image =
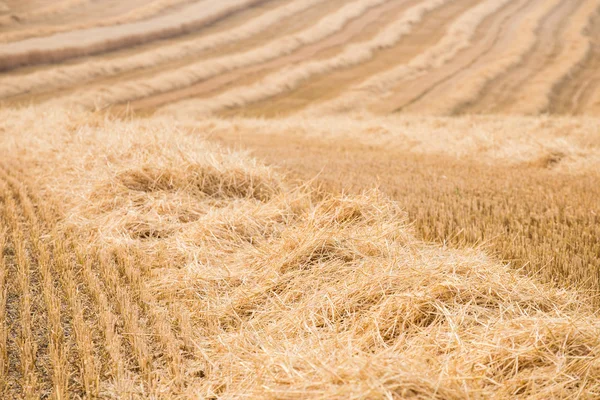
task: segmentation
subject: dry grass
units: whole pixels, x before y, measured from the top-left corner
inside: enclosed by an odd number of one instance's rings
[[[323,75],[334,71],[363,63],[375,57],[377,51],[392,46],[405,36],[430,12],[446,4],[449,0],[426,0],[406,10],[399,18],[383,28],[376,36],[369,40],[352,44],[345,47],[342,52],[324,60],[310,60],[290,67],[268,76],[260,82],[254,84],[233,89],[207,99],[199,99],[183,100],[164,107],[164,113],[169,114],[185,115],[196,114],[202,115],[215,113],[230,108],[237,108],[276,96],[276,95],[292,91],[313,76]]]
[[[67,357],[65,353],[66,347],[64,341],[65,334],[61,321],[61,301],[57,286],[52,274],[52,256],[48,247],[41,239],[42,233],[34,208],[23,188],[9,178],[5,179],[11,184],[14,192],[18,193],[18,199],[22,206],[23,213],[28,225],[29,239],[31,246],[30,250],[35,256],[41,279],[41,290],[48,316],[49,355],[52,365],[52,380],[53,392],[57,398],[66,398],[67,390],[69,369]]]
[[[211,131],[210,137],[231,146],[243,146],[254,150],[258,156],[290,169],[303,179],[315,178],[336,190],[359,191],[375,186],[400,203],[407,212],[419,236],[427,240],[461,246],[483,245],[500,258],[545,280],[583,287],[594,296],[600,289],[600,281],[597,273],[600,268],[598,218],[600,211],[595,200],[599,195],[598,156],[598,126],[594,119],[459,118],[369,118],[358,119],[336,118],[320,118],[312,122],[299,118],[281,119],[278,128],[265,121],[249,120],[234,122],[214,120],[192,124],[194,129]]]
[[[24,238],[23,229],[19,220],[14,199],[9,197],[5,199],[4,208],[5,206],[6,223],[11,230],[12,242],[14,249],[16,269],[18,275],[16,279],[17,289],[20,294],[20,307],[19,322],[20,330],[17,344],[20,363],[19,367],[22,378],[21,385],[22,391],[25,398],[33,398],[39,396],[38,376],[35,370],[35,366],[37,359],[38,344],[34,338],[32,323],[32,293],[30,273],[31,265]]]
[[[568,81],[589,55],[592,50],[592,37],[587,33],[592,20],[599,10],[599,4],[595,1],[588,1],[583,4],[572,17],[572,21],[561,42],[564,50],[558,57],[560,61],[545,70],[543,74],[538,74],[532,82],[528,83],[526,90],[527,96],[522,96],[517,103],[512,105],[508,112],[535,115],[548,112],[553,94],[557,87],[564,81]]]
[[[307,1],[303,0],[291,3],[278,8],[255,19],[251,20],[236,28],[214,34],[198,39],[187,40],[170,46],[155,48],[130,56],[97,60],[73,65],[64,65],[48,70],[42,70],[23,76],[16,82],[8,76],[0,81],[0,96],[5,97],[13,96],[31,91],[43,84],[44,90],[57,89],[92,80],[111,76],[130,71],[153,67],[170,62],[186,56],[202,55],[208,50],[224,46],[253,36],[267,29],[279,21],[317,4],[324,0],[315,0]]]
[[[118,25],[129,23],[149,18],[163,12],[182,4],[188,3],[192,0],[155,0],[147,4],[145,4],[126,13],[114,17],[94,19],[93,21],[84,23],[78,22],[67,24],[46,24],[49,14],[44,8],[35,10],[35,15],[44,17],[32,27],[10,30],[0,33],[0,43],[6,43],[19,41],[35,37],[40,37],[53,35],[59,33],[105,26]],[[31,18],[31,15],[23,17],[22,15],[9,15],[13,23],[17,21],[22,22],[37,18]],[[60,9],[56,9],[56,14],[68,11],[70,7]],[[0,12],[3,6],[0,3]],[[74,2],[79,2],[82,0],[74,0]],[[8,18],[4,16],[1,18]]]
[[[90,107],[104,108],[112,104],[118,104],[186,87],[227,72],[249,66],[263,63],[293,52],[301,47],[321,41],[339,31],[352,20],[360,16],[367,10],[385,2],[387,0],[358,0],[344,6],[335,12],[326,16],[305,30],[275,39],[257,48],[226,56],[196,62],[174,70],[169,70],[147,78],[133,79],[121,86],[100,87],[89,92],[77,93],[65,101]],[[280,18],[289,12],[276,10]],[[263,24],[262,30],[266,28],[271,19],[267,19]],[[206,43],[220,44],[208,37]],[[226,32],[230,40],[236,32]],[[296,7],[290,10],[296,14],[300,10]]]
[[[600,398],[600,125],[596,118],[557,118],[538,115],[547,111],[596,114],[598,0],[229,0],[149,0],[94,2],[84,0],[38,1],[0,5],[0,173],[0,398],[227,399],[231,398],[324,399],[533,399]],[[538,117],[475,117],[373,116],[393,112],[441,115],[480,112],[533,114]],[[251,150],[264,161],[214,143]],[[279,119],[235,119],[241,115],[275,116]]]
[[[541,6],[529,14],[527,19],[518,28],[519,32],[517,36],[519,39],[514,45],[495,55],[495,61],[481,65],[477,65],[476,71],[471,72],[468,78],[457,91],[443,98],[432,100],[422,108],[420,112],[432,115],[450,115],[459,113],[461,109],[470,103],[477,100],[477,96],[485,89],[487,83],[504,73],[518,66],[521,61],[534,49],[538,39],[537,32],[545,16],[562,2],[559,0],[542,2]]]
[[[6,243],[6,230],[4,226],[0,232],[0,301],[0,383],[0,391],[3,392],[7,376],[9,362],[8,359],[7,338],[8,334],[6,306],[7,300],[6,278],[7,274],[7,264],[4,256]]]
[[[78,6],[87,2],[89,0],[65,0],[63,1],[54,2],[51,5],[40,7],[31,11],[17,14],[12,13],[0,16],[0,26],[8,25],[12,24],[25,22],[29,20],[39,19],[41,17],[46,17],[63,12],[71,8]],[[4,11],[9,12],[10,10],[3,2],[0,6],[0,11]]]
[[[600,391],[600,321],[573,291],[540,284],[473,248],[455,250],[418,241],[403,209],[376,191],[338,197],[290,182],[271,170],[238,153],[230,153],[203,142],[196,134],[175,130],[172,120],[120,122],[86,114],[67,114],[58,111],[29,109],[4,113],[4,127],[12,131],[28,129],[28,137],[4,136],[1,140],[9,175],[26,184],[32,201],[54,199],[58,216],[38,208],[53,225],[47,232],[53,242],[65,234],[78,255],[73,265],[85,288],[80,301],[97,310],[98,324],[86,319],[96,351],[89,354],[101,368],[99,394],[106,396],[217,397],[330,398],[463,398],[467,396],[508,398],[595,397]],[[9,212],[18,206],[9,194],[1,201]],[[424,219],[435,229],[445,212]],[[34,123],[43,111],[47,126]],[[64,256],[70,251],[59,247],[54,250]],[[87,390],[71,384],[70,390]],[[39,374],[40,385],[48,378]]]
[[[210,24],[230,14],[252,5],[266,0],[234,0],[224,3],[213,0],[206,0],[202,2],[192,4],[168,14],[156,16],[152,18],[121,25],[102,26],[80,31],[72,31],[59,33],[45,37],[27,39],[20,41],[0,44],[0,71],[5,71],[17,68],[21,66],[59,62],[73,58],[112,51],[184,34],[188,32]]]
[[[489,112],[533,115],[567,112],[573,91],[578,98],[581,85],[586,91],[578,106],[578,113],[596,115],[599,108],[594,96],[597,81],[593,65],[587,66],[594,53],[598,6],[595,0],[576,2],[566,0],[505,2],[410,0],[398,4],[385,0],[355,0],[340,4],[315,0],[304,2],[288,0],[277,6],[260,0],[218,4],[213,0],[155,0],[145,7],[129,9],[106,20],[90,20],[55,34],[36,26],[40,36],[18,41],[19,31],[2,32],[8,42],[0,44],[0,68],[16,69],[0,79],[0,95],[4,101],[15,105],[49,101],[55,103],[57,97],[70,107],[100,108],[123,105],[150,111],[165,106],[164,114],[237,114],[269,116],[298,111],[306,107],[319,114],[366,109],[374,113],[398,112],[440,115]],[[330,40],[349,26],[371,19],[373,10],[383,10],[388,14],[378,26],[369,26],[370,35],[349,32],[342,45],[332,45]],[[283,19],[291,28],[280,30]],[[226,29],[212,29],[217,23]],[[298,24],[300,18],[311,19]],[[77,62],[64,62],[74,57]]]
[[[309,112],[324,114],[338,113],[348,110],[354,111],[366,108],[371,99],[370,94],[375,93],[391,94],[393,86],[403,79],[412,79],[442,66],[455,58],[458,53],[472,44],[473,37],[477,29],[484,20],[507,4],[510,0],[489,0],[470,9],[454,21],[447,31],[444,37],[434,46],[427,49],[405,64],[401,64],[389,70],[370,77],[366,81],[346,92],[341,96],[322,104],[314,104]]]

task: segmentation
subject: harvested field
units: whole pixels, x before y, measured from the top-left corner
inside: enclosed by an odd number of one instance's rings
[[[161,108],[167,113],[197,114],[222,113],[227,116],[275,116],[307,111],[320,113],[364,111],[380,114],[396,113],[442,115],[467,114],[559,114],[598,115],[599,107],[594,96],[598,0],[524,0],[494,1],[466,0],[357,0],[344,3],[336,0],[281,0],[241,1],[214,6],[210,1],[155,0],[146,4],[139,0],[127,2],[118,8],[105,7],[106,16],[94,13],[95,19],[81,23],[79,15],[92,15],[93,3],[79,0],[52,5],[56,20],[36,17],[41,11],[7,13],[22,22],[7,22],[0,34],[0,66],[5,72],[0,78],[0,98],[6,105],[47,102],[96,108],[127,106],[145,113]],[[22,25],[27,25],[36,37],[26,37]]]
[[[0,397],[13,399],[64,398],[483,399],[591,399],[600,397],[600,21],[600,0],[105,0],[18,1],[0,0]]]

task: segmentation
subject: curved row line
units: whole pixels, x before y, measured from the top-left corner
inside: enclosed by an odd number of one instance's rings
[[[212,96],[225,91],[234,86],[242,86],[252,84],[277,71],[308,60],[321,59],[340,53],[349,42],[359,42],[370,38],[379,31],[381,27],[390,24],[394,18],[410,7],[416,0],[400,1],[388,1],[371,8],[358,17],[351,20],[338,31],[327,37],[314,43],[310,43],[288,54],[284,54],[266,62],[251,65],[229,71],[191,85],[152,96],[146,97],[127,103],[127,107],[133,110],[148,109],[155,109],[168,103],[189,98],[199,98],[207,96]]]
[[[394,112],[415,113],[434,113],[438,104],[448,99],[449,94],[467,87],[472,76],[477,76],[479,70],[497,61],[497,55],[512,47],[516,39],[513,35],[530,22],[538,21],[534,32],[536,39],[527,53],[522,58],[499,73],[492,79],[485,81],[475,98],[457,107],[452,113],[463,113],[467,110],[485,107],[487,97],[493,103],[503,99],[502,94],[507,94],[506,85],[511,83],[524,73],[529,73],[529,68],[535,68],[544,54],[538,55],[536,49],[544,47],[537,38],[549,25],[555,26],[556,21],[551,21],[553,17],[559,14],[565,6],[566,2],[558,3],[546,13],[536,14],[538,9],[547,4],[547,0],[532,2],[524,2],[515,8],[511,6],[511,11],[499,13],[500,19],[490,21],[489,29],[478,30],[481,40],[476,42],[474,46],[466,50],[454,61],[449,64],[448,71],[440,70],[435,73],[440,79],[433,79],[431,83],[425,83],[427,76],[420,80],[421,84],[415,95],[406,97],[402,100],[395,94],[391,95]],[[491,95],[496,87],[501,90],[499,94]],[[545,41],[551,40],[545,37]],[[509,77],[514,74],[518,76]]]
[[[462,90],[463,82],[468,80],[469,74],[489,62],[495,60],[494,55],[501,49],[511,48],[513,39],[511,33],[517,31],[531,16],[543,1],[516,3],[502,11],[497,13],[497,18],[493,17],[487,22],[487,26],[476,30],[480,38],[472,46],[460,53],[455,60],[450,61],[446,67],[432,72],[412,82],[408,81],[411,91],[402,97],[402,93],[391,93],[386,100],[390,103],[387,109],[392,112],[417,113],[428,112],[428,106],[436,103],[429,100],[431,99],[439,100],[458,88]],[[378,105],[382,104],[381,100]]]
[[[65,32],[115,25],[120,25],[146,19],[177,6],[192,2],[197,0],[153,0],[152,2],[144,4],[121,15],[96,20],[92,22],[54,25],[49,26],[43,25],[25,29],[2,32],[0,34],[0,43],[5,43],[24,40],[29,38],[47,36]]]
[[[574,1],[563,1],[542,19],[535,33],[537,37],[535,44],[520,61],[486,84],[475,100],[457,109],[455,113],[464,114],[499,112],[507,112],[512,105],[523,97],[527,97],[527,91],[523,88],[548,66],[557,62],[564,45],[562,40],[565,32],[568,28],[573,15],[585,0],[576,0]],[[505,41],[503,46],[512,46],[511,41]]]
[[[597,92],[597,88],[600,81],[600,77],[597,72],[600,71],[600,12],[596,12],[592,19],[591,25],[588,32],[593,47],[589,52],[584,61],[569,74],[569,79],[564,79],[556,85],[551,95],[550,107],[548,111],[553,114],[581,114],[587,112],[594,113],[595,109],[593,99],[593,94]]]
[[[600,6],[600,0],[587,0],[578,10],[574,16],[568,30],[562,39],[563,44],[563,51],[557,56],[557,61],[547,66],[544,71],[535,75],[522,90],[527,96],[512,104],[508,111],[529,115],[535,115],[546,112],[549,108],[552,95],[556,88],[574,72],[587,58],[592,48],[591,38],[585,31]]]
[[[322,104],[342,95],[353,87],[359,85],[371,76],[374,76],[406,63],[423,52],[437,44],[444,36],[450,25],[463,14],[478,4],[481,0],[462,0],[447,3],[443,6],[429,12],[426,17],[413,26],[409,33],[390,46],[378,49],[373,56],[361,63],[347,66],[326,74],[318,74],[310,77],[296,88],[248,105],[241,108],[232,108],[218,113],[222,116],[278,116],[291,115],[314,105]],[[379,27],[391,25],[394,21],[401,17],[402,13],[417,3],[412,1],[408,6],[386,15],[380,19],[386,23],[377,23],[376,19],[371,29],[376,31],[366,37],[360,35],[352,42],[356,43],[365,42],[373,37],[380,31]],[[266,76],[265,73],[242,80],[239,86],[255,83]],[[343,46],[335,52],[329,51],[321,59],[334,56],[344,50],[344,46],[350,45],[350,41],[346,40]],[[136,103],[131,105],[136,109]]]
[[[157,40],[180,35],[200,28],[248,7],[268,0],[232,0],[225,3],[219,0],[204,0],[172,13],[150,19],[114,27],[100,27],[79,31],[66,32],[48,37],[28,39],[23,41],[0,45],[0,71],[13,69],[25,65],[32,65],[46,63],[54,63],[72,58],[112,51]]]
[[[539,67],[525,65],[524,60],[534,53],[529,46],[523,58],[496,76],[506,75],[509,70],[520,76],[530,76],[503,96],[515,97],[505,105],[498,103],[499,96],[489,96],[491,102],[489,106],[491,111],[535,115],[549,111],[558,87],[571,78],[590,56],[592,36],[587,32],[591,19],[597,14],[598,2],[587,1],[573,7],[571,3],[556,3],[556,7],[552,9],[553,17],[566,25],[565,32],[554,38],[556,50],[548,54],[548,44],[540,47],[538,58],[546,56],[546,60],[535,60]],[[402,65],[388,72],[374,76],[331,101],[311,106],[306,111],[319,114],[346,111],[364,107],[369,103],[384,102],[384,98],[395,93],[393,85],[400,80],[407,82],[419,76],[424,80],[430,79],[430,70],[441,67],[445,63],[455,58],[460,50],[473,47],[467,38],[475,33],[478,24],[475,16],[480,12],[489,15],[484,10],[484,3],[477,7],[457,21],[443,40],[435,47],[425,52],[406,65]],[[462,90],[472,84],[473,75],[468,69],[477,71],[482,65],[484,69],[488,64],[471,62],[467,69],[462,69],[462,76],[458,79],[456,73],[451,73],[452,82],[442,78],[441,82],[447,82],[443,89],[435,91],[428,89],[421,95],[406,88],[420,104],[409,109],[413,112],[449,112],[439,108],[439,104],[446,101],[455,94],[451,88],[462,87],[457,96],[465,95]],[[470,105],[480,107],[480,97],[487,92],[481,89],[478,95],[469,101],[458,106],[447,106],[451,113],[461,112],[470,109]],[[535,31],[536,38],[542,33],[539,27],[545,24],[554,32],[563,32],[562,28],[557,28],[556,21],[548,20],[550,13],[542,17]],[[532,23],[536,17],[528,14],[525,26]],[[566,5],[574,12],[573,16],[563,13]],[[496,81],[496,77],[489,77],[484,86]],[[440,55],[442,63],[438,64],[435,58],[436,54]],[[460,22],[471,20],[472,25],[464,25]],[[453,37],[450,33],[456,29],[458,36]],[[491,3],[491,7],[500,7],[499,3]],[[453,48],[453,44],[457,44],[459,49]],[[535,46],[542,46],[536,41]],[[444,75],[440,70],[437,75]],[[444,54],[445,48],[450,51]],[[516,35],[519,39],[524,36]],[[544,14],[543,10],[538,16]]]
[[[326,103],[313,106],[306,111],[324,113],[337,112],[365,107],[367,102],[373,101],[374,94],[383,94],[399,81],[405,79],[412,79],[425,73],[429,70],[441,67],[456,56],[459,52],[472,44],[473,36],[483,20],[496,12],[512,0],[488,0],[471,9],[461,16],[451,25],[443,38],[438,44],[415,57],[407,64],[400,65],[390,70],[371,77],[342,95]]]
[[[220,111],[229,108],[238,107],[288,92],[299,86],[311,76],[326,74],[341,68],[359,64],[374,57],[377,51],[393,45],[404,36],[410,33],[415,25],[421,21],[427,13],[445,4],[450,0],[426,0],[406,11],[401,18],[385,28],[370,40],[346,46],[342,53],[330,58],[314,61],[309,61],[268,76],[261,82],[248,86],[236,88],[209,99],[181,101],[162,108],[163,113],[173,112],[178,113],[207,114]]]
[[[24,22],[42,17],[46,17],[62,13],[67,10],[81,5],[90,2],[90,0],[64,0],[59,2],[24,13],[9,14],[0,16],[0,26],[10,25],[11,24]]]
[[[343,7],[334,13],[326,16],[320,20],[313,26],[300,32],[279,38],[267,43],[260,47],[245,52],[197,62],[175,70],[171,70],[146,78],[131,80],[118,86],[103,87],[74,94],[71,99],[67,97],[64,101],[89,107],[101,108],[114,104],[122,103],[182,88],[229,71],[255,64],[262,63],[292,52],[305,45],[318,42],[342,29],[349,21],[360,16],[368,9],[390,0],[358,0]]]
[[[492,62],[475,64],[469,71],[464,72],[464,79],[460,78],[460,90],[446,91],[443,96],[427,96],[427,113],[445,115],[454,114],[462,107],[476,100],[488,83],[512,68],[518,66],[536,44],[538,39],[537,32],[545,17],[564,0],[550,0],[542,3],[540,7],[534,9],[520,26],[515,31],[513,36],[520,39],[513,41],[514,45],[500,50],[495,56]],[[453,80],[453,85],[458,85],[458,81]]]
[[[65,65],[34,72],[30,74],[20,76],[18,81],[11,77],[0,78],[0,97],[7,97],[29,92],[41,87],[45,89],[58,89],[90,81],[99,78],[111,77],[125,72],[152,67],[170,62],[185,57],[201,54],[205,51],[216,48],[248,38],[268,29],[282,19],[288,18],[300,12],[323,2],[325,0],[295,0],[294,2],[264,14],[230,31],[221,32],[197,39],[187,40],[181,43],[144,51],[131,56],[102,60],[95,60],[75,65]]]

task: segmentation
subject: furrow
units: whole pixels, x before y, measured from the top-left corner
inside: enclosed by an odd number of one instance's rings
[[[380,73],[406,61],[433,45],[444,35],[445,30],[451,22],[479,0],[462,0],[447,3],[443,6],[431,11],[428,16],[414,25],[410,32],[390,46],[376,50],[371,58],[360,63],[343,67],[330,73],[316,75],[308,79],[296,88],[282,93],[270,98],[250,104],[241,109],[235,108],[221,112],[219,116],[280,117],[295,112],[311,104],[315,105],[333,98],[366,79],[370,76]],[[378,32],[402,17],[402,13],[398,13],[384,25],[380,23]],[[317,60],[334,56],[344,51],[349,42],[336,54],[327,54],[327,57],[321,57]],[[353,43],[365,42],[372,38],[366,38],[361,40],[352,40]],[[418,2],[407,3],[403,12]],[[260,81],[256,78],[252,83]],[[379,21],[375,20],[375,26]],[[416,41],[419,45],[415,46]]]
[[[103,392],[113,393],[118,396],[134,394],[136,382],[135,375],[123,370],[125,363],[121,355],[119,334],[119,321],[111,312],[111,307],[96,278],[90,276],[91,270],[86,269],[71,256],[75,253],[67,238],[51,229],[58,219],[53,202],[46,199],[43,203],[32,193],[27,193],[19,185],[19,198],[28,221],[41,236],[42,229],[38,217],[43,221],[53,244],[52,271],[56,277],[54,286],[60,289],[70,316],[68,331],[74,344],[66,347],[73,347],[76,354],[68,360],[74,370],[70,372],[72,383],[63,397],[55,395],[56,398],[66,398],[80,392],[87,398],[97,398]],[[100,363],[103,353],[107,353],[110,367],[106,367],[103,374]],[[94,330],[104,323],[104,341],[100,345],[102,333]],[[8,175],[7,179],[13,187],[17,187],[18,182]],[[94,307],[94,294],[99,299],[100,307]],[[101,376],[111,377],[100,386]],[[86,317],[87,303],[93,308]],[[32,202],[31,197],[38,206],[37,214]],[[80,254],[79,261],[90,258]]]
[[[325,0],[297,0],[292,3],[259,16],[232,30],[221,32],[204,37],[196,38],[172,45],[147,50],[137,54],[106,60],[101,59],[75,65],[66,65],[43,70],[20,76],[18,80],[8,76],[0,79],[0,97],[8,97],[30,92],[41,89],[46,90],[59,89],[80,84],[101,78],[106,78],[137,70],[152,68],[184,58],[198,56],[209,50],[220,48],[251,37],[268,29],[282,20],[290,17],[323,2]]]
[[[552,65],[552,69],[559,62],[563,51],[569,45],[565,40],[565,33],[574,17],[573,13],[579,9],[583,1],[563,1],[544,19],[536,33],[538,39],[534,47],[527,54],[520,63],[516,65],[494,80],[488,83],[477,99],[468,107],[463,108],[458,112],[467,114],[478,113],[511,113],[511,109],[520,98],[529,96],[527,86],[541,75],[548,65]]]
[[[74,94],[71,99],[62,99],[66,102],[101,108],[114,104],[122,103],[186,87],[223,73],[251,65],[266,62],[290,53],[306,45],[317,42],[339,31],[351,20],[358,17],[368,9],[389,0],[359,0],[348,4],[336,12],[321,19],[316,25],[298,33],[283,37],[270,42],[260,47],[246,52],[199,62],[171,71],[163,72],[149,78],[131,80],[121,85],[101,88],[81,93]]]
[[[55,240],[55,254],[57,267],[61,271],[60,278],[61,285],[73,319],[72,324],[78,356],[77,362],[79,369],[80,380],[86,397],[99,397],[99,391],[100,367],[96,358],[94,345],[92,328],[85,319],[84,314],[85,307],[72,262],[68,261],[68,250],[62,241]]]
[[[61,33],[47,37],[31,39],[0,45],[0,71],[4,71],[17,68],[24,65],[55,63],[77,57],[102,53],[184,34],[196,30],[243,9],[268,0],[233,0],[225,3],[219,0],[205,0],[200,3],[196,3],[170,14],[142,21],[116,26],[100,27],[77,31]]]
[[[561,38],[561,51],[549,66],[547,62],[544,69],[538,73],[532,73],[527,81],[521,87],[521,95],[507,107],[507,112],[529,115],[538,115],[549,111],[553,94],[564,80],[565,81],[583,65],[593,49],[591,37],[587,31],[600,6],[600,0],[588,0],[582,4],[573,16],[567,30]]]
[[[416,56],[407,63],[371,77],[362,83],[351,88],[338,97],[327,102],[311,106],[308,113],[334,113],[368,107],[368,103],[374,102],[374,94],[377,98],[384,97],[401,81],[413,80],[426,74],[432,70],[441,68],[452,60],[463,50],[472,45],[476,33],[482,22],[496,13],[512,1],[510,0],[489,0],[479,4],[463,14],[450,26],[442,39],[434,46]]]
[[[81,276],[89,293],[93,303],[93,307],[97,312],[98,325],[103,339],[104,347],[106,354],[106,362],[103,366],[103,376],[108,377],[108,381],[114,392],[118,393],[127,393],[131,391],[131,386],[136,386],[137,381],[134,375],[127,370],[128,361],[124,351],[125,344],[123,343],[119,328],[120,322],[118,316],[115,314],[114,307],[103,287],[101,280],[94,271],[92,267],[92,260],[85,252],[77,251],[78,266],[81,268]]]
[[[450,83],[456,77],[460,77],[463,72],[472,69],[485,62],[487,58],[492,56],[496,48],[506,45],[504,38],[506,32],[518,26],[528,13],[532,9],[537,5],[535,1],[524,0],[511,3],[509,7],[503,9],[485,19],[477,29],[474,35],[478,39],[474,41],[473,45],[466,48],[440,68],[431,70],[421,76],[416,76],[400,81],[388,90],[381,99],[377,99],[370,109],[382,114],[403,111],[432,93]]]
[[[422,76],[418,76],[414,79],[400,81],[395,87],[390,88],[382,99],[377,99],[371,108],[382,114],[404,112],[435,92],[441,91],[456,78],[461,76],[464,71],[468,71],[486,62],[487,58],[492,56],[497,47],[507,46],[507,42],[504,38],[504,33],[518,26],[528,13],[532,9],[537,5],[535,1],[531,2],[526,0],[521,2],[515,2],[509,7],[485,19],[474,35],[479,38],[473,45],[465,49],[441,68],[432,70]]]
[[[353,86],[359,85],[371,76],[385,73],[399,65],[405,64],[410,60],[433,46],[444,37],[445,33],[454,21],[478,3],[480,0],[462,0],[449,3],[433,11],[419,23],[415,25],[412,31],[392,46],[379,50],[371,60],[338,70],[331,74],[319,75],[309,80],[294,90],[250,105],[241,110],[234,109],[220,114],[222,116],[238,115],[251,116],[281,116],[296,112],[310,105],[316,108],[345,92],[351,90]]]
[[[568,73],[555,87],[550,96],[551,97],[549,109],[549,114],[571,114],[578,115],[597,112],[591,105],[590,101],[594,93],[596,93],[600,84],[600,76],[598,72],[600,69],[600,12],[597,10],[592,17],[589,29],[586,33],[591,41],[591,49],[586,54],[585,58]]]
[[[86,296],[81,288],[88,286],[85,292],[91,293],[90,287],[95,285],[86,279],[84,283],[80,279],[84,276],[82,263],[77,264],[67,238],[55,232],[50,232],[52,239],[54,253],[53,272],[58,276],[56,287],[60,286],[72,318],[70,331],[74,337],[77,356],[71,359],[72,364],[78,367],[77,380],[86,398],[97,398],[100,394],[100,387],[101,367],[98,362],[96,345],[94,341],[93,323],[85,315],[86,303],[93,303],[92,299],[86,302]],[[122,367],[119,346],[119,341],[115,335],[117,319],[111,317],[108,302],[102,302],[104,308],[96,307],[91,314],[107,317],[104,322],[113,331],[106,336],[103,344],[111,355],[116,361],[114,374],[112,378],[116,393],[125,393],[130,391],[131,379],[126,382]],[[40,205],[40,216],[50,229],[58,219],[51,201],[37,199],[36,204]],[[28,194],[20,186],[19,195],[28,219],[35,226],[39,227],[38,218]],[[106,297],[103,292],[96,292],[99,298]],[[70,396],[75,392],[71,387]],[[16,185],[13,178],[12,185]],[[35,229],[40,232],[40,227]],[[100,321],[94,321],[97,325]]]
[[[562,0],[544,0],[532,10],[521,16],[522,22],[512,29],[512,35],[503,37],[501,42],[496,45],[492,56],[491,51],[489,59],[473,61],[471,65],[456,73],[451,79],[447,78],[397,110],[407,113],[415,113],[444,115],[460,113],[471,104],[475,104],[490,83],[507,72],[520,66],[535,47],[538,40],[537,33],[551,13],[562,4]]]
[[[51,255],[49,249],[41,240],[41,233],[37,224],[37,219],[34,214],[30,204],[24,203],[25,198],[23,192],[23,188],[21,186],[18,191],[19,200],[29,226],[30,240],[40,274],[42,290],[48,317],[48,322],[49,350],[51,362],[52,386],[52,395],[56,398],[66,398],[68,393],[69,367],[67,357],[67,349],[64,341],[65,333],[61,321],[61,310],[62,306],[60,296],[54,283],[51,270]]]
[[[0,16],[0,26],[18,24],[32,20],[38,19],[42,17],[46,18],[50,16],[62,13],[70,9],[89,2],[91,0],[65,0],[63,1],[56,2],[48,6],[39,8],[25,13],[13,13],[6,15]]]
[[[230,89],[234,86],[243,86],[255,83],[284,68],[309,60],[315,60],[324,59],[340,53],[349,42],[367,40],[376,35],[380,28],[387,25],[412,5],[416,4],[419,0],[411,0],[399,2],[388,1],[371,8],[347,23],[342,29],[323,39],[306,45],[290,53],[266,62],[248,66],[223,73],[190,86],[134,101],[128,104],[129,109],[140,110],[153,109],[164,104],[189,98],[211,97]],[[278,100],[277,105],[282,105]]]
[[[291,91],[312,77],[363,63],[375,57],[377,51],[392,46],[405,36],[409,34],[418,23],[430,12],[446,4],[449,0],[426,0],[409,9],[397,21],[386,27],[371,40],[347,46],[342,53],[324,60],[309,61],[271,75],[260,82],[252,85],[236,88],[209,99],[193,100],[178,102],[164,108],[162,112],[170,112],[192,114],[208,114],[232,108],[244,106]]]
[[[17,30],[12,30],[0,33],[0,43],[6,43],[25,40],[35,37],[40,37],[53,35],[65,32],[82,30],[99,27],[120,25],[138,21],[152,17],[175,7],[198,0],[155,0],[148,4],[144,4],[124,14],[84,23],[79,22],[72,24],[62,24],[37,26],[32,28]]]

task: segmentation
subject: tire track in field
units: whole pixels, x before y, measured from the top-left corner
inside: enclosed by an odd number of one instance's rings
[[[480,0],[463,0],[455,2],[451,2],[440,8],[432,11],[419,23],[415,25],[412,31],[391,47],[382,49],[376,52],[373,58],[363,63],[339,69],[332,73],[314,77],[294,90],[272,98],[249,105],[242,110],[233,109],[221,114],[225,116],[234,115],[271,117],[286,115],[302,109],[313,103],[316,109],[324,102],[334,98],[353,86],[361,83],[373,75],[384,73],[395,66],[406,62],[432,46],[443,37],[449,25],[450,25]]]
[[[8,99],[12,104],[31,100],[38,102],[51,98],[67,95],[73,90],[98,88],[105,84],[112,85],[130,77],[140,78],[155,71],[171,68],[190,59],[194,60],[200,55],[210,57],[210,52],[237,46],[249,46],[252,39],[274,26],[279,28],[279,21],[284,21],[300,12],[324,0],[296,1],[258,15],[250,9],[240,12],[240,17],[245,16],[248,20],[244,19],[241,25],[232,27],[222,21],[216,23],[207,31],[218,29],[213,33],[195,35],[171,42],[161,43],[160,47],[146,46],[138,51],[124,51],[116,57],[97,57],[72,65],[52,66],[26,74],[7,74],[0,78],[0,96]],[[219,27],[224,24],[225,30]],[[236,18],[232,16],[227,21]]]
[[[296,64],[308,59],[317,59],[330,52],[340,52],[347,43],[355,40],[355,36],[361,36],[368,33],[371,26],[380,26],[388,22],[384,15],[395,16],[419,0],[398,2],[387,1],[368,9],[361,15],[348,21],[340,30],[331,35],[302,47],[288,54],[284,54],[270,61],[218,75],[194,85],[177,90],[135,101],[127,106],[134,110],[150,110],[166,104],[190,98],[199,98],[216,95],[229,89],[233,86],[241,86],[254,83],[274,72],[278,71],[287,66]]]
[[[0,71],[15,69],[21,66],[59,62],[78,57],[108,52],[158,40],[182,35],[206,26],[241,10],[268,0],[232,0],[226,3],[219,0],[204,0],[167,15],[115,27],[100,27],[79,31],[65,32],[48,37],[36,38],[0,45]]]
[[[556,88],[551,97],[550,106],[549,110],[550,114],[581,115],[591,112],[592,114],[599,109],[594,110],[593,97],[600,89],[600,12],[596,10],[596,15],[592,18],[588,33],[591,40],[591,50],[589,51],[585,60],[568,78],[563,80]]]
[[[533,49],[529,51],[521,62],[509,69],[505,73],[488,83],[475,99],[466,106],[457,110],[458,114],[500,113],[511,106],[520,92],[521,88],[547,65],[553,64],[561,53],[563,42],[561,38],[573,14],[582,3],[582,0],[570,0],[562,2],[545,17],[536,33],[538,39]]]
[[[443,6],[449,1],[445,0],[426,0],[409,9],[397,20],[383,29],[372,39],[366,42],[355,43],[345,47],[343,52],[331,58],[320,60],[309,61],[270,75],[262,81],[256,84],[233,89],[209,99],[191,100],[178,102],[163,108],[161,112],[168,113],[197,114],[195,115],[209,114],[244,106],[274,97],[298,88],[302,83],[315,76],[327,74],[337,70],[360,64],[373,58],[378,50],[394,46],[401,39],[410,33],[430,12]]]

